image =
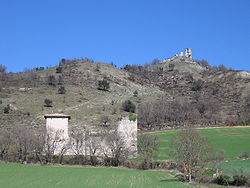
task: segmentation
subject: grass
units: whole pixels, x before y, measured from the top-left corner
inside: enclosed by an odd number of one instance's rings
[[[66,90],[66,94],[58,94],[58,84],[56,87],[43,85],[38,84],[36,87],[32,87],[32,90],[27,92],[19,91],[19,88],[30,87],[32,86],[27,86],[19,85],[15,87],[8,87],[0,92],[2,103],[0,106],[0,125],[10,126],[22,124],[31,124],[45,125],[44,114],[55,113],[64,113],[72,116],[69,128],[85,126],[91,126],[99,128],[100,120],[102,116],[110,116],[112,126],[117,126],[117,120],[121,117],[127,116],[130,114],[120,110],[121,106],[124,101],[129,99],[130,100],[137,105],[142,101],[150,101],[157,98],[162,95],[162,91],[155,87],[149,87],[138,84],[128,80],[129,74],[125,71],[103,63],[92,63],[83,61],[79,61],[74,67],[65,69],[65,74],[71,74],[70,78],[65,77],[66,81],[64,85]],[[46,80],[49,75],[54,75],[57,79],[62,74],[56,74],[56,66],[49,69],[35,73],[40,76],[42,80]],[[102,80],[106,76],[110,84],[110,91],[108,92],[98,90],[96,85],[98,80]],[[3,114],[3,108],[9,104],[11,104],[17,109],[8,114]],[[44,107],[44,100],[47,98],[53,100],[53,107]],[[13,74],[16,80],[30,76],[28,73],[23,73],[21,74]],[[79,80],[79,85],[71,84],[72,80]],[[138,91],[139,95],[138,97],[133,97],[133,91]],[[97,64],[100,68],[100,71],[95,71]],[[70,73],[72,69],[76,71],[76,74]],[[25,113],[29,113],[29,117],[24,116]]]
[[[108,188],[114,187],[125,188],[129,187],[142,188],[152,188],[150,187],[159,188],[167,187],[176,188],[180,188],[191,187],[181,182],[176,181],[169,172],[146,171],[134,170],[121,169],[107,168],[89,168],[67,167],[58,167],[40,166],[36,166],[16,164],[6,164],[2,163],[0,166],[0,183],[1,187],[8,188],[53,188],[51,187],[69,188],[73,187],[74,188],[79,187]]]
[[[250,143],[250,127],[239,127],[235,128],[214,128],[202,129],[198,129],[201,135],[205,136],[212,147],[216,149],[221,149],[225,150],[225,157],[228,161],[229,160],[237,159],[240,153],[250,150],[250,145],[246,143]],[[161,141],[160,144],[160,148],[157,155],[156,159],[161,160],[168,160],[173,159],[173,155],[171,155],[171,144],[178,131],[174,130],[169,130],[171,131],[163,131],[155,133],[152,133],[159,136]]]
[[[222,170],[224,174],[232,176],[232,175],[239,174],[246,174],[250,175],[250,160],[238,160],[234,161],[224,162],[220,167]]]

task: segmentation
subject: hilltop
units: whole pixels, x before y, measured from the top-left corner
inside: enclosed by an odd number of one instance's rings
[[[138,119],[142,119],[140,126],[143,124],[146,110],[145,105],[153,103],[150,107],[156,105],[158,100],[169,106],[165,108],[173,108],[168,102],[176,101],[187,108],[183,116],[190,116],[183,120],[174,120],[180,125],[179,121],[185,121],[184,125],[189,124],[197,126],[197,122],[201,122],[202,126],[224,125],[241,121],[243,102],[248,95],[250,88],[250,73],[243,71],[237,71],[228,69],[221,67],[214,68],[204,61],[194,60],[186,55],[178,55],[153,65],[138,66],[134,65],[128,65],[121,69],[109,64],[93,62],[88,59],[76,59],[70,60],[62,59],[58,66],[46,69],[38,69],[35,71],[19,73],[0,73],[0,94],[1,98],[0,111],[1,116],[0,120],[1,126],[12,126],[20,124],[26,124],[34,126],[39,126],[44,124],[43,115],[51,113],[64,113],[72,116],[71,127],[90,126],[94,128],[101,128],[103,124],[110,126],[115,126],[117,121],[123,117],[131,114],[122,110],[122,105],[124,101],[129,100],[137,106]],[[154,115],[152,125],[161,122],[161,127],[169,126],[171,120],[159,120],[159,115]],[[98,89],[98,81],[106,80],[110,85],[109,91],[106,91]],[[52,107],[44,107],[44,99],[49,99],[53,102]],[[63,86],[66,90],[66,94],[58,94],[58,89]],[[9,113],[4,113],[4,108],[8,106],[10,110]],[[197,116],[195,122],[192,116]],[[192,112],[196,110],[196,115]]]

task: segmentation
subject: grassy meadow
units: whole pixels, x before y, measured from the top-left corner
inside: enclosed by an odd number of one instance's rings
[[[232,160],[237,159],[237,158],[241,152],[242,153],[246,151],[250,151],[250,127],[229,127],[225,128],[216,128],[198,129],[199,133],[207,138],[208,141],[213,148],[217,149],[221,149],[225,150],[225,159],[228,160]],[[171,146],[172,142],[178,131],[176,130],[167,130],[169,131],[164,131],[152,133],[153,134],[158,135],[160,138],[160,148],[156,157],[156,159],[161,160],[166,160],[173,159],[173,156],[171,150]]]
[[[123,188],[127,187],[144,188],[161,188],[165,187],[174,188],[178,188],[193,187],[175,179],[176,172],[172,171],[149,171],[125,169],[113,168],[78,167],[68,166],[60,167],[52,166],[41,166],[14,164],[0,163],[0,187],[9,188],[50,188],[58,187],[62,188],[77,187],[109,188],[112,187]],[[198,129],[199,132],[208,139],[209,143],[215,148],[225,150],[225,155],[226,161],[221,166],[221,168],[225,174],[231,175],[244,173],[250,174],[250,160],[238,160],[238,155],[243,152],[250,150],[250,127],[240,127],[236,128],[220,128]],[[156,158],[161,160],[172,159],[171,150],[171,143],[178,131],[175,130],[151,133],[158,135],[161,141],[160,145],[160,149]],[[213,188],[214,185],[208,186]]]
[[[180,188],[191,187],[181,182],[176,181],[173,177],[175,176],[169,172],[146,171],[138,170],[133,170],[110,168],[96,168],[64,167],[36,166],[29,165],[13,164],[6,164],[2,163],[0,166],[0,183],[1,187],[8,188],[53,188],[57,187],[64,188],[78,188],[82,187],[105,188],[115,187],[124,188],[132,187],[137,188],[167,188],[165,187],[174,188]]]

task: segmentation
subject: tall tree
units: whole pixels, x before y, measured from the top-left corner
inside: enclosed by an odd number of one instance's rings
[[[138,150],[139,156],[143,159],[143,163],[142,166],[144,169],[148,168],[151,161],[152,161],[153,157],[158,149],[159,147],[159,138],[157,136],[148,134],[143,134],[138,137]]]
[[[183,130],[178,133],[174,141],[174,151],[175,157],[178,163],[183,166],[183,167],[189,178],[190,183],[191,182],[195,172],[196,167],[201,164],[204,164],[206,158],[209,150],[209,146],[207,141],[205,137],[200,136],[198,132],[196,130],[192,129],[187,129],[189,130]]]

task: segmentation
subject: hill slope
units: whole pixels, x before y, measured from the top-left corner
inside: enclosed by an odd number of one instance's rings
[[[190,59],[177,57],[166,60],[154,66],[125,66],[124,69],[118,69],[111,65],[102,63],[94,63],[88,60],[67,60],[63,59],[58,66],[36,72],[22,73],[0,73],[0,85],[2,89],[0,91],[1,100],[0,109],[0,126],[11,126],[21,124],[26,124],[36,126],[44,125],[43,115],[50,113],[64,113],[72,116],[71,127],[87,125],[96,128],[101,124],[105,116],[109,120],[108,124],[115,126],[117,121],[122,117],[130,114],[121,109],[122,103],[126,100],[130,100],[138,106],[147,102],[160,100],[171,101],[175,100],[182,101],[188,101],[190,104],[211,103],[217,104],[219,110],[215,113],[221,118],[212,123],[225,124],[228,118],[237,119],[241,109],[243,98],[248,95],[250,88],[250,76],[249,72],[228,70],[215,70],[199,64]],[[105,79],[110,83],[109,91],[98,90],[98,81]],[[49,99],[53,101],[53,107],[44,107],[44,99]],[[66,94],[58,94],[58,87],[64,86],[66,90]],[[205,107],[204,111],[198,111],[203,118],[209,118]],[[4,109],[8,104],[10,108],[10,113],[4,113]],[[138,91],[138,96],[134,96],[134,91]],[[204,124],[211,125],[207,120]],[[213,108],[209,115],[213,115]]]

